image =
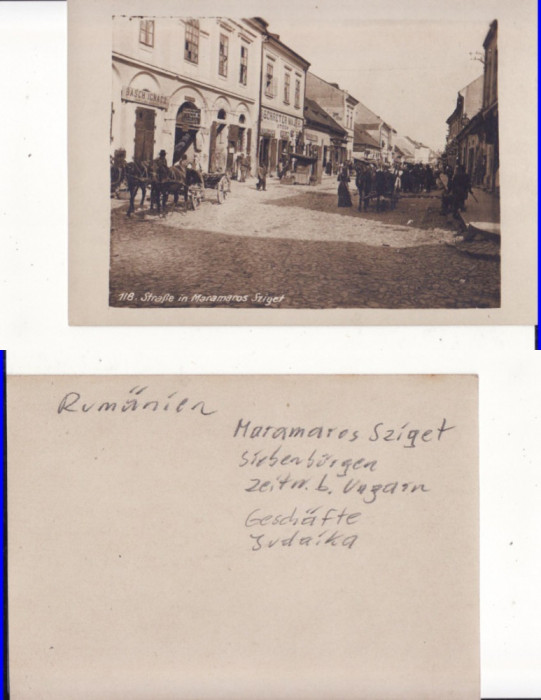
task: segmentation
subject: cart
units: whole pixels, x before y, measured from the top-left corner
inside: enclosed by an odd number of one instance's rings
[[[207,190],[214,190],[216,194],[216,202],[222,205],[230,191],[230,181],[227,173],[200,173],[194,170],[188,170],[187,176],[188,194],[188,206],[195,210],[204,201],[208,199]]]

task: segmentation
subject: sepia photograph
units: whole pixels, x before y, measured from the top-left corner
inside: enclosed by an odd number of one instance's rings
[[[403,325],[519,324],[535,322],[535,154],[529,135],[535,127],[535,36],[531,1],[511,11],[499,0],[452,6],[416,1],[402,8],[389,1],[375,7],[364,4],[277,5],[237,3],[193,5],[163,1],[116,2],[89,6],[74,0],[69,5],[70,323],[76,325]]]
[[[498,20],[468,23],[336,22],[333,27],[310,19],[297,28],[285,21],[270,23],[263,18],[112,16],[112,84],[110,134],[111,210],[110,305],[114,307],[198,307],[323,309],[332,308],[429,309],[496,308],[500,306],[500,208],[498,102]]]

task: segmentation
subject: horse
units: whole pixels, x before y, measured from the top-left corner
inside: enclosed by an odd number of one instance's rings
[[[118,199],[118,190],[124,178],[125,174],[125,169],[123,163],[115,163],[111,157],[110,172],[110,191],[111,197],[116,196]]]
[[[179,196],[183,194],[185,209],[187,209],[188,191],[188,179],[187,172],[178,166],[169,167],[155,160],[151,167],[151,203],[150,210],[156,208],[159,214],[161,212],[165,214],[166,210],[168,196],[171,194],[174,198],[174,206],[178,205]]]
[[[139,161],[134,161],[129,163],[125,167],[125,175],[130,198],[127,213],[127,217],[131,215],[135,208],[134,204],[137,193],[140,188],[142,195],[140,205],[142,207],[145,200],[147,186],[152,182],[149,173],[149,168],[146,163]]]

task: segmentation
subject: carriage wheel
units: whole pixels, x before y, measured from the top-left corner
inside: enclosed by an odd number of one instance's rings
[[[220,204],[224,202],[229,191],[227,177],[222,177],[217,185],[217,202]]]

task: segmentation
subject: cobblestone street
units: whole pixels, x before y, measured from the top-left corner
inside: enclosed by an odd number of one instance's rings
[[[172,200],[165,218],[148,212],[147,205],[128,219],[126,200],[112,200],[110,305],[130,307],[192,307],[353,308],[474,308],[499,306],[500,267],[498,261],[478,259],[463,254],[453,247],[457,226],[451,217],[441,216],[439,194],[400,198],[395,211],[357,212],[358,198],[352,187],[353,208],[337,209],[336,180],[331,177],[318,187],[282,185],[269,179],[267,192],[256,191],[254,178],[245,183],[232,182],[232,191],[223,205],[217,205],[214,190],[205,190],[206,199],[196,211],[172,210]]]

